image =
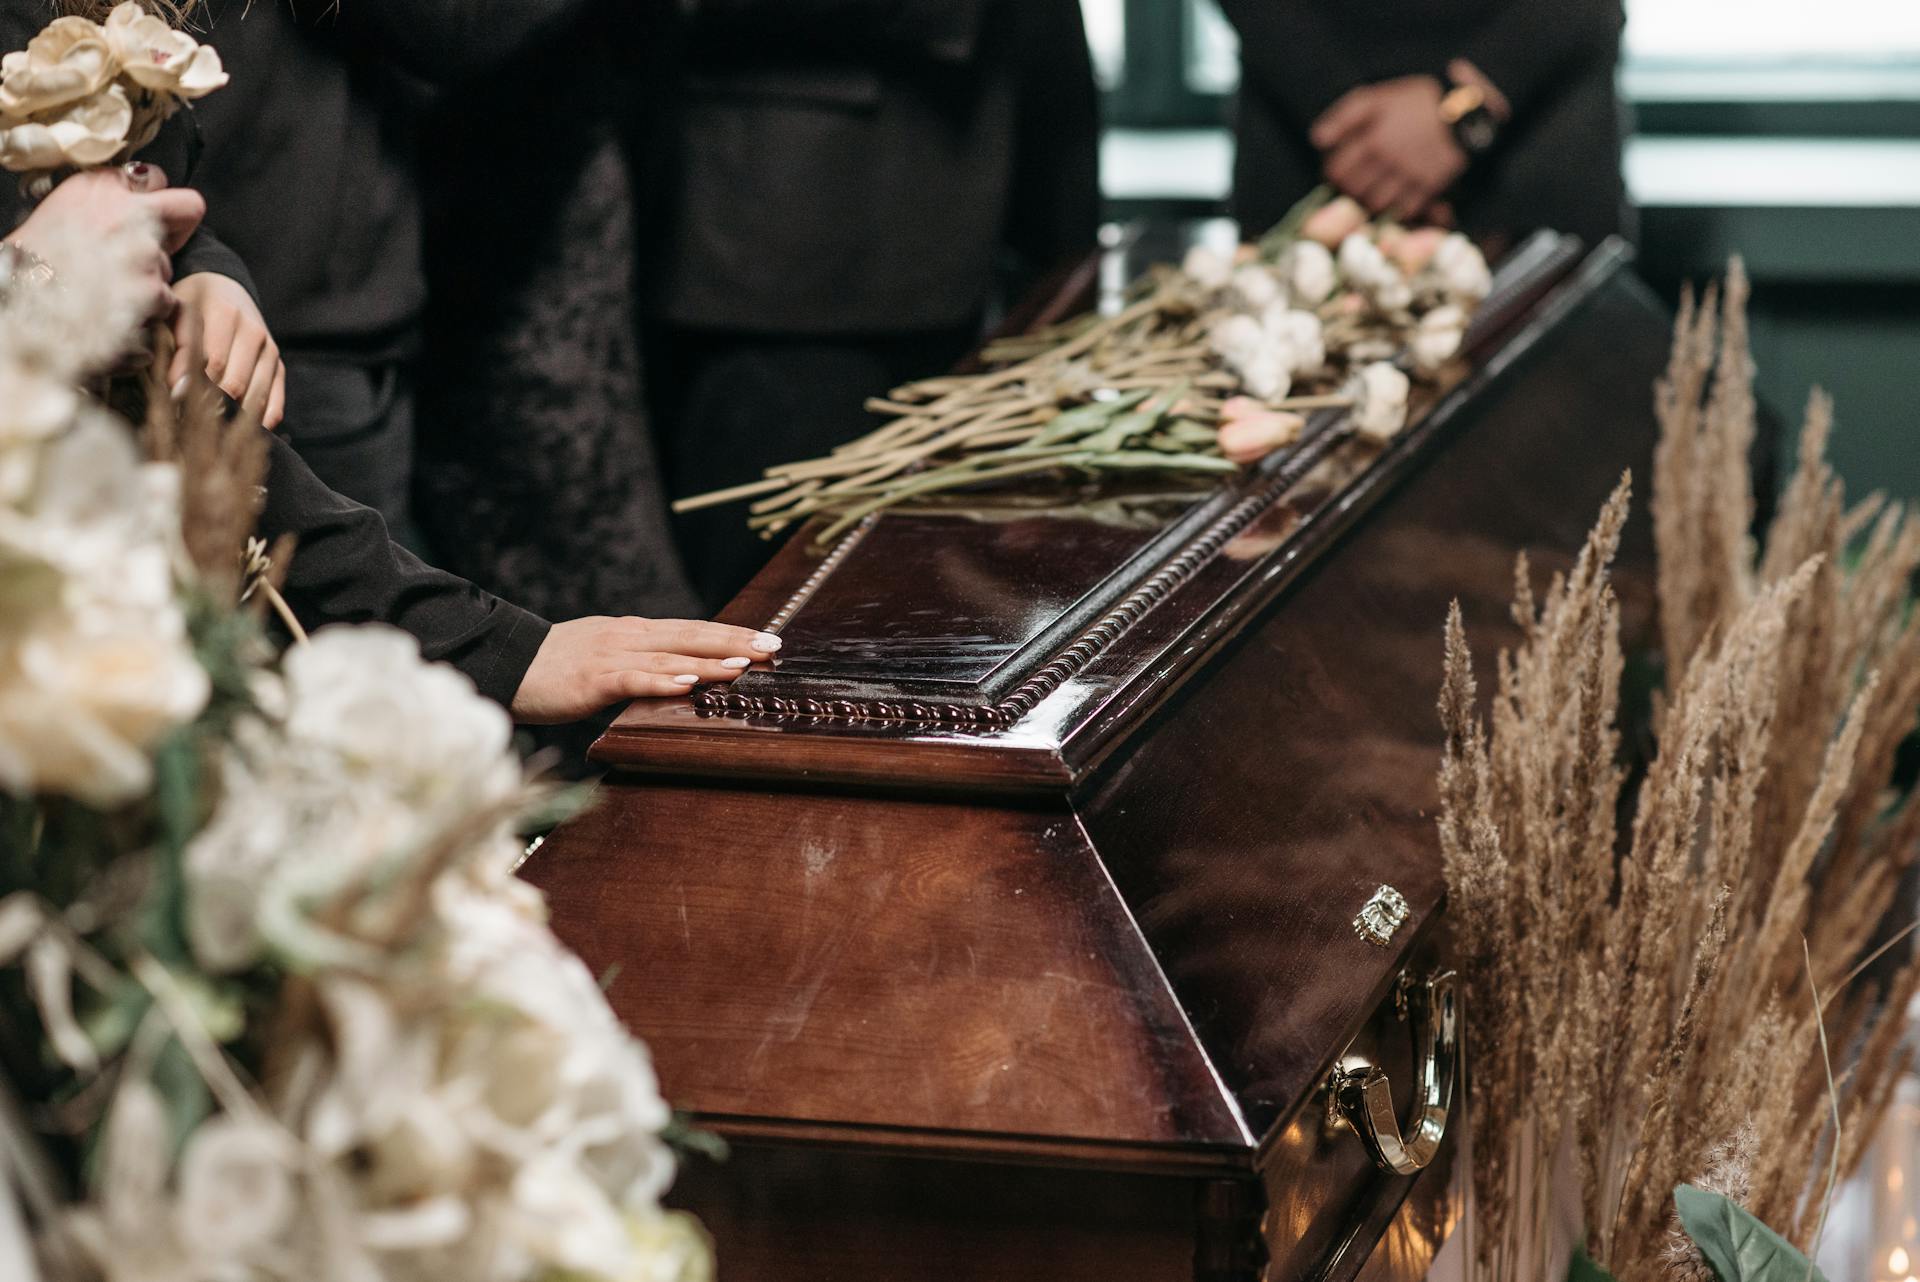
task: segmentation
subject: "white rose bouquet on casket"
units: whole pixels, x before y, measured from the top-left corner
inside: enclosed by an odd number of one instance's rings
[[[701,1282],[712,1277],[710,1246],[696,1222],[659,1206],[675,1165],[662,1134],[671,1123],[643,1048],[623,1031],[590,973],[548,930],[539,894],[513,876],[524,820],[555,800],[524,778],[506,715],[453,669],[423,662],[411,637],[380,627],[327,629],[280,657],[242,606],[241,567],[262,465],[256,428],[227,423],[210,394],[142,438],[165,456],[145,458],[129,425],[75,389],[125,349],[139,317],[127,246],[109,240],[53,254],[58,286],[17,286],[0,304],[0,1277],[55,1282]]]
[[[65,168],[83,168],[125,161],[152,139],[162,123],[185,102],[205,96],[229,81],[216,51],[143,9],[137,0],[123,0],[101,24],[75,15],[57,18],[24,48],[0,57],[0,166],[35,178]]]
[[[814,540],[829,542],[871,514],[942,495],[1055,477],[1230,475],[1302,440],[1310,410],[1345,410],[1349,435],[1377,446],[1396,436],[1409,420],[1414,382],[1438,383],[1456,363],[1472,314],[1492,288],[1482,251],[1460,233],[1371,221],[1358,203],[1323,189],[1309,195],[1255,245],[1193,248],[1179,266],[1157,266],[1130,286],[1113,314],[1084,313],[1026,334],[996,339],[980,352],[982,371],[917,380],[867,401],[884,425],[823,457],[775,465],[763,479],[676,501],[676,512],[753,499],[748,524],[769,537],[807,518],[821,517]]]
[[[1245,464],[1297,440],[1306,420],[1296,411],[1336,403],[1350,405],[1356,433],[1376,442],[1391,438],[1406,424],[1410,378],[1435,379],[1459,353],[1472,313],[1491,289],[1491,273],[1479,248],[1458,232],[1372,221],[1357,201],[1323,192],[1309,198],[1257,245],[1242,246],[1233,260],[1204,245],[1189,251],[1180,271],[1198,297],[1196,307],[1206,315],[1207,347],[1238,377],[1244,395],[1224,402],[1220,428],[1222,453]]]

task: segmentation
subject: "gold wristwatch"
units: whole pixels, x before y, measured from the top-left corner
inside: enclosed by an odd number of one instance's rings
[[[1453,134],[1456,141],[1470,159],[1477,158],[1491,149],[1498,137],[1499,125],[1487,103],[1486,94],[1479,86],[1471,84],[1456,84],[1443,95],[1439,108],[1441,117]]]

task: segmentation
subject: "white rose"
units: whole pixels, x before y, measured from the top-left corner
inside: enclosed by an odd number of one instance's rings
[[[37,473],[41,446],[72,422],[81,402],[73,386],[6,362],[0,362],[0,504],[14,504],[24,499]]]
[[[502,708],[478,694],[468,677],[445,665],[425,662],[412,636],[386,626],[323,628],[310,644],[290,652],[283,666],[289,700],[287,732],[291,739],[336,753],[350,772],[361,774],[402,798],[424,802],[456,802],[467,808],[503,798],[519,784],[520,771],[511,751],[511,722]]]
[[[1358,400],[1351,413],[1351,423],[1364,438],[1380,442],[1390,439],[1405,428],[1411,382],[1401,370],[1386,362],[1377,362],[1361,368],[1347,390]]]
[[[1295,374],[1307,374],[1322,368],[1326,359],[1323,325],[1314,312],[1274,305],[1262,315],[1262,325],[1271,342],[1289,353],[1291,370]]]
[[[178,1191],[174,1212],[177,1233],[217,1258],[233,1259],[273,1243],[289,1223],[297,1200],[290,1167],[296,1156],[280,1131],[262,1121],[216,1116],[202,1123],[191,1135],[181,1156],[177,1179]]]
[[[1452,233],[1440,242],[1427,269],[1437,283],[1441,293],[1451,301],[1470,307],[1483,300],[1491,290],[1491,274],[1485,259],[1478,247],[1462,233]]]
[[[127,131],[132,128],[132,106],[125,89],[117,84],[110,84],[46,119],[46,131],[60,151],[60,164],[80,168],[88,165],[105,165],[127,145]],[[0,141],[0,154],[10,154],[13,148]],[[45,165],[34,162],[30,169],[44,169]]]
[[[1421,317],[1410,342],[1411,355],[1418,369],[1425,373],[1436,372],[1455,356],[1463,341],[1467,320],[1466,312],[1457,305],[1449,304],[1434,309]]]
[[[1277,346],[1262,351],[1238,371],[1247,392],[1260,400],[1271,401],[1285,397],[1291,389],[1290,359],[1291,352]]]
[[[111,12],[104,27],[105,39],[127,78],[140,86],[186,99],[197,99],[229,83],[217,52],[144,10],[135,0],[125,0]]]
[[[151,782],[150,750],[165,732],[192,719],[206,704],[210,682],[189,648],[179,616],[135,611],[88,610],[85,621],[65,617],[44,624],[16,642],[6,667],[0,670],[0,785],[17,792],[46,791],[74,797],[103,808],[120,804],[144,792]]]
[[[19,119],[88,97],[106,86],[117,70],[101,26],[76,15],[56,19],[30,41],[25,49],[11,52],[0,58],[0,113]]]
[[[628,1275],[632,1282],[714,1282],[713,1243],[695,1217],[683,1212],[655,1212],[631,1215],[628,1219],[629,1232],[639,1257],[637,1268]]]
[[[1224,288],[1232,277],[1233,265],[1229,259],[1203,245],[1194,245],[1187,252],[1182,261],[1182,272],[1202,288],[1210,291]]]
[[[1365,232],[1355,232],[1341,242],[1338,253],[1338,265],[1342,274],[1355,285],[1370,292],[1384,281],[1400,275],[1370,237]]]
[[[1396,272],[1389,278],[1383,278],[1369,290],[1369,295],[1376,308],[1383,312],[1406,312],[1411,306],[1414,299],[1412,284]]]
[[[1337,284],[1337,271],[1333,253],[1316,241],[1302,239],[1287,248],[1280,261],[1280,266],[1294,301],[1301,306],[1317,307],[1331,296]]]
[[[1260,321],[1251,316],[1235,313],[1219,318],[1209,327],[1208,336],[1209,347],[1231,366],[1237,369],[1257,359],[1268,342]]]
[[[513,1244],[542,1266],[605,1279],[621,1279],[630,1275],[634,1251],[623,1214],[603,1190],[563,1153],[549,1150],[523,1165],[513,1178],[510,1192],[512,1212],[507,1229]]]
[[[1234,292],[1245,309],[1256,313],[1276,302],[1284,301],[1282,286],[1269,269],[1257,264],[1248,264],[1235,271],[1232,278],[1232,285]]]

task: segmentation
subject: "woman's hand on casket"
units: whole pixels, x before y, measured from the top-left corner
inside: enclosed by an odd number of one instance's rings
[[[512,701],[511,714],[522,724],[553,724],[579,719],[613,703],[635,698],[685,695],[695,684],[732,681],[753,663],[769,659],[781,646],[776,635],[716,623],[688,620],[658,620],[630,617],[589,617],[555,624],[538,650]]]

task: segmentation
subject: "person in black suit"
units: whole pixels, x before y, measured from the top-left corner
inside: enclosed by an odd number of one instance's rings
[[[1574,233],[1591,242],[1627,230],[1630,216],[1621,175],[1621,115],[1614,84],[1624,17],[1620,0],[1221,0],[1242,44],[1234,213],[1255,236],[1319,183],[1326,180],[1379,214],[1454,221],[1484,242],[1509,242],[1539,227]]]
[[[827,451],[865,429],[864,398],[949,367],[975,343],[1009,258],[1035,273],[1092,249],[1097,228],[1097,107],[1085,37],[1076,0],[689,0],[683,21],[677,118],[666,131],[665,201],[655,242],[648,370],[670,491],[677,498],[756,478],[766,466]],[[690,576],[710,608],[726,602],[773,550],[746,530],[737,509],[684,515],[676,527]]]

